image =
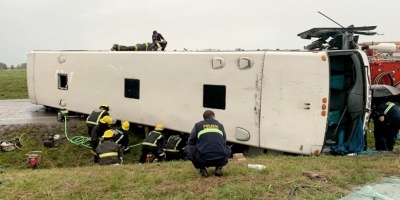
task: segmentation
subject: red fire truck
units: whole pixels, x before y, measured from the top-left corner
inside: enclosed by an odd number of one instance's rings
[[[380,84],[391,85],[396,87],[400,90],[400,42],[365,42],[358,44],[362,47],[369,47],[365,51],[368,57],[370,65],[371,73],[371,84]]]

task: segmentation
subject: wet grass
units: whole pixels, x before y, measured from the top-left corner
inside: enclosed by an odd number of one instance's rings
[[[189,161],[177,161],[164,163],[159,166],[155,164],[138,165],[130,163],[118,166],[86,166],[66,168],[60,168],[56,167],[36,170],[20,170],[10,169],[1,174],[1,179],[9,180],[1,185],[0,191],[4,199],[286,199],[289,193],[293,188],[305,185],[309,187],[299,188],[295,194],[295,199],[337,199],[348,193],[350,188],[356,185],[366,184],[377,181],[383,177],[399,174],[398,169],[400,162],[397,155],[390,154],[354,157],[344,156],[335,157],[323,155],[319,157],[285,156],[278,156],[266,155],[250,158],[245,161],[232,161],[223,169],[224,177],[217,177],[201,178]],[[259,163],[268,167],[264,170],[247,169],[247,163]],[[304,172],[311,172],[327,179],[312,179],[305,175]]]
[[[65,135],[64,123],[55,121],[55,123],[49,124],[4,125],[0,126],[0,138],[11,140],[17,139],[23,144],[18,146],[22,147],[16,151],[0,153],[0,168],[26,169],[28,156],[26,154],[32,151],[42,151],[43,161],[40,166],[42,168],[80,167],[93,165],[93,158],[89,148],[74,144],[70,140],[77,136],[89,139],[87,134],[87,130],[84,119],[72,119],[68,121],[67,128],[67,132]],[[60,135],[60,139],[56,148],[51,149],[44,147],[43,142],[48,135],[49,134],[56,134]],[[133,163],[138,159],[140,151],[140,146],[132,148],[130,153],[126,155],[125,163]],[[142,142],[144,138],[144,134],[138,133],[130,135],[130,144],[132,145],[137,144]]]
[[[26,74],[26,70],[0,70],[0,100],[9,99],[27,99],[28,97],[27,82]]]
[[[48,125],[13,125],[1,127],[0,138],[11,138],[20,137],[25,145],[20,149],[10,152],[0,152],[0,168],[4,169],[4,173],[0,174],[0,180],[8,180],[0,185],[1,199],[287,199],[290,191],[297,186],[294,199],[337,199],[347,194],[355,186],[376,182],[384,177],[400,176],[400,155],[399,146],[396,146],[396,152],[364,156],[332,156],[328,155],[314,156],[298,156],[264,155],[248,158],[244,161],[231,160],[223,170],[224,177],[216,177],[212,175],[213,169],[208,169],[211,177],[202,179],[189,161],[178,161],[163,163],[161,165],[153,164],[137,165],[141,147],[134,147],[130,153],[126,155],[124,164],[119,166],[96,166],[92,164],[92,156],[87,148],[77,146],[69,142],[64,137],[56,150],[43,147],[43,138],[49,133],[63,134],[63,123]],[[79,135],[86,136],[86,128],[83,120],[71,119],[68,123],[68,137]],[[33,150],[43,151],[43,161],[37,170],[27,169],[27,153]],[[143,141],[144,132],[138,132],[131,136],[131,145]],[[248,169],[247,164],[261,164],[267,167],[263,170]],[[369,133],[367,138],[371,139],[373,133]]]

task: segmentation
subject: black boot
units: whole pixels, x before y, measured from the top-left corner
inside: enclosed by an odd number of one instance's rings
[[[208,177],[208,173],[206,169],[204,168],[200,168],[199,170],[200,174],[204,177]]]
[[[217,176],[222,176],[222,167],[215,167],[214,175]]]

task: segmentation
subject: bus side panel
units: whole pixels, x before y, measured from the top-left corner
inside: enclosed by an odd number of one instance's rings
[[[228,141],[241,143],[252,146],[259,146],[259,114],[255,108],[260,108],[260,90],[257,79],[261,75],[264,56],[264,52],[126,52],[40,52],[36,54],[35,73],[36,98],[40,104],[62,108],[58,105],[61,99],[66,102],[65,108],[77,112],[88,113],[103,103],[110,104],[110,114],[115,118],[142,124],[151,125],[161,122],[169,129],[185,132],[190,132],[196,122],[201,121],[203,112],[208,109],[212,110],[216,113],[216,117],[225,127]],[[226,86],[226,109],[216,109],[203,107],[203,84]],[[136,79],[140,81],[140,92],[139,99],[128,98],[124,97],[125,87],[125,79]],[[253,67],[241,70],[238,66],[238,59],[243,56],[252,58],[254,62]],[[237,127],[244,129],[250,133],[250,139],[246,141],[236,141],[235,132]],[[219,69],[212,69],[212,60],[215,56],[224,58],[226,62],[225,66]],[[58,89],[59,74],[67,75],[68,81],[68,89]],[[58,62],[64,58],[66,62]]]
[[[327,117],[322,115],[323,109],[322,109],[324,103],[327,108],[330,102],[322,103],[325,97],[328,101],[329,93],[329,65],[328,61],[323,61],[322,56],[328,57],[322,52],[317,53],[305,52],[290,52],[285,53],[267,52],[265,58],[265,65],[263,73],[263,83],[261,113],[260,139],[261,147],[274,150],[307,155],[321,152],[326,131]]]
[[[34,77],[34,68],[35,54],[33,53],[28,53],[27,64],[27,82],[29,99],[31,103],[36,104],[37,104],[35,92]]]

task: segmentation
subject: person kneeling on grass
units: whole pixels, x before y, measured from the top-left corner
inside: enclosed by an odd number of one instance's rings
[[[99,158],[99,164],[102,165],[109,165],[118,164],[122,163],[122,150],[118,144],[113,141],[114,132],[111,130],[106,130],[108,131],[105,131],[103,136],[103,140],[98,146],[97,145],[96,152]]]
[[[142,144],[142,150],[139,162],[139,164],[144,164],[146,160],[148,154],[151,153],[157,158],[158,162],[163,162],[165,159],[165,154],[164,150],[165,146],[165,137],[163,133],[161,132],[165,129],[164,128],[163,124],[159,123],[157,123],[153,132],[152,130],[146,137]]]
[[[204,177],[208,177],[208,173],[206,167],[215,166],[214,176],[222,176],[222,167],[228,163],[228,159],[231,153],[230,147],[226,144],[226,134],[223,125],[216,120],[215,121],[215,116],[214,111],[208,110],[203,113],[204,120],[196,123],[189,137],[188,141],[188,145],[185,149],[188,159],[191,160],[195,168],[199,170],[200,174]]]
[[[123,151],[124,154],[129,153],[129,145],[128,147],[129,141],[129,136],[131,133],[129,129],[130,125],[131,124],[127,121],[124,121],[119,128],[115,129],[114,132],[113,140],[120,146]]]

